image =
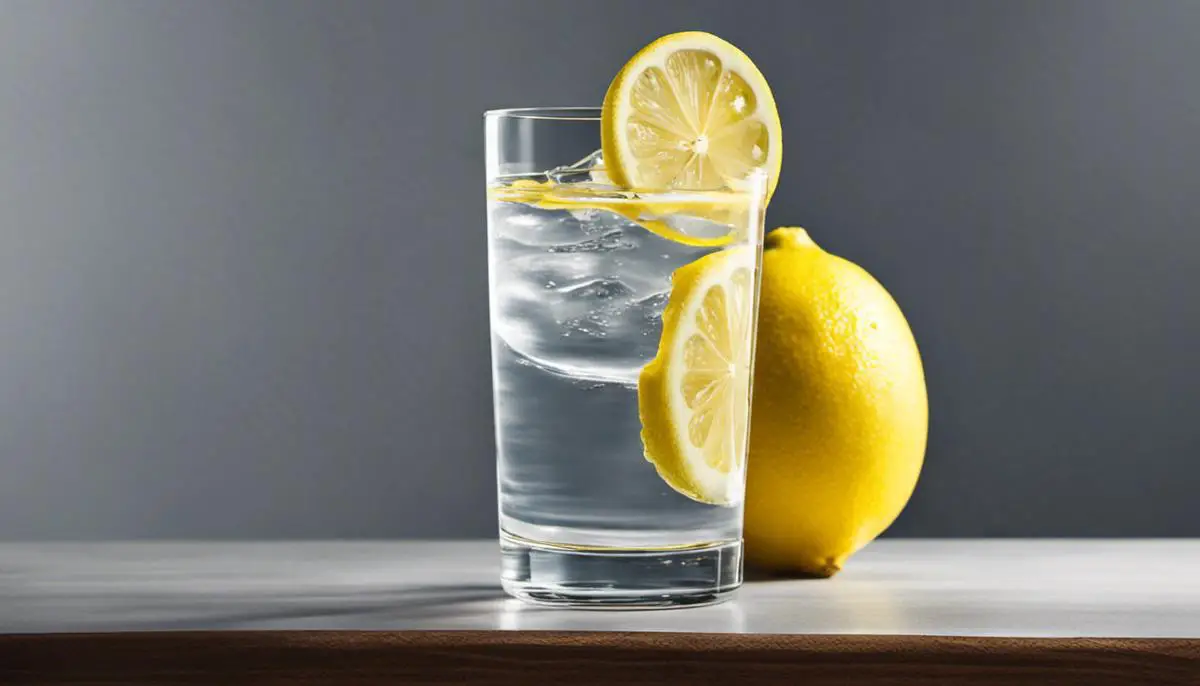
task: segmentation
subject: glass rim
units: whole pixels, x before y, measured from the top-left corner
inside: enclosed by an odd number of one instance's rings
[[[546,107],[529,107],[490,109],[484,112],[484,118],[500,117],[518,119],[561,121],[596,122],[600,121],[602,108],[597,106],[550,106]]]

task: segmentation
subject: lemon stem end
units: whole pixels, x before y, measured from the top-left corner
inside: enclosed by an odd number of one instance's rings
[[[768,234],[765,241],[765,248],[769,249],[786,248],[820,248],[811,238],[806,230],[800,227],[778,227]]]

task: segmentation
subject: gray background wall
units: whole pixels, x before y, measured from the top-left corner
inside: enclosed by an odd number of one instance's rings
[[[802,2],[400,2],[0,0],[0,538],[491,536],[495,515],[486,311],[481,111],[502,106],[598,103],[612,74],[633,51],[659,34],[691,28],[715,31],[748,50],[774,85],[788,140],[782,183],[768,222],[805,224],[826,248],[863,264],[885,283],[907,312],[925,356],[933,410],[927,467],[912,503],[891,532],[903,535],[1200,536],[1200,306],[1196,299],[1200,254],[1200,3],[1186,1]]]

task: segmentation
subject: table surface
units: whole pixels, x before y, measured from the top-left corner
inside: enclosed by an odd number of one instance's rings
[[[498,587],[498,549],[495,542],[471,542],[0,543],[0,633],[221,629],[433,629],[572,630],[883,634],[1042,637],[1200,637],[1200,540],[1009,540],[881,540],[855,556],[842,573],[830,580],[751,580],[731,602],[708,607],[673,610],[601,612],[536,608],[505,597]]]

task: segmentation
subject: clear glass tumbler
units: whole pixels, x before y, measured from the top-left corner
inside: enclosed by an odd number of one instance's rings
[[[742,508],[766,182],[758,173],[728,189],[646,192],[612,185],[600,155],[600,111],[594,107],[490,111],[486,114],[490,301],[503,586],[513,596],[543,604],[646,607],[712,603],[726,597],[742,583]]]

